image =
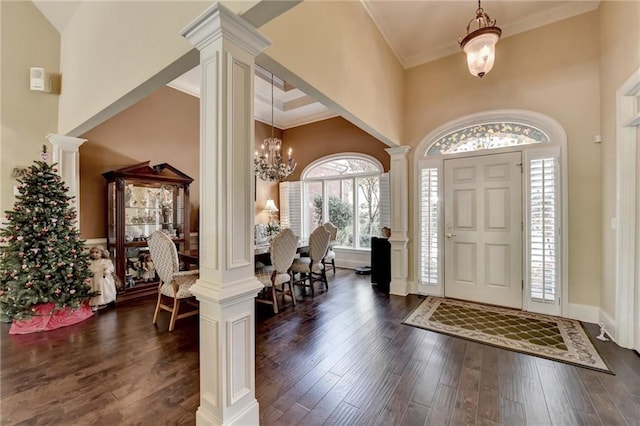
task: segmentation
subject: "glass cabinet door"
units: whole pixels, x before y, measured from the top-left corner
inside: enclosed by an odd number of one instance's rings
[[[126,185],[124,198],[125,210],[125,242],[140,241],[146,241],[152,233],[159,230],[174,238],[179,238],[182,230],[183,222],[182,208],[183,204],[182,188],[171,185],[162,185],[157,187],[141,186],[130,183]]]
[[[116,269],[116,273],[120,282],[118,299],[122,300],[156,294],[159,280],[147,244],[149,238],[155,232],[163,232],[174,241],[179,252],[189,250],[189,185],[194,180],[166,163],[150,166],[148,161],[102,174],[107,181],[107,245]]]

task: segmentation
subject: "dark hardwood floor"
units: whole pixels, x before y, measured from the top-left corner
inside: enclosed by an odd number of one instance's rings
[[[274,316],[269,307],[258,303],[256,333],[256,395],[260,404],[262,425],[319,425],[323,424],[378,425],[520,425],[640,425],[640,357],[611,343],[595,342],[615,376],[495,348],[403,325],[401,321],[421,300],[418,296],[396,297],[377,292],[365,277],[340,269],[335,277],[329,272],[330,290],[317,292],[315,297],[300,294],[295,310],[290,305]],[[157,328],[150,323],[155,299],[146,299],[99,311],[93,318],[76,325],[45,333],[19,336],[8,336],[9,324],[1,324],[0,422],[4,425],[23,424],[77,425],[195,424],[195,412],[199,404],[197,317],[178,321],[174,333],[167,333],[169,315],[162,315]],[[594,337],[597,326],[586,327]]]

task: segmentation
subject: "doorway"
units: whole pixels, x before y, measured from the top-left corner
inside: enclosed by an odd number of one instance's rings
[[[522,181],[522,152],[511,152],[498,154],[444,160],[444,295],[448,297],[523,309],[523,277],[522,256],[523,250]]]

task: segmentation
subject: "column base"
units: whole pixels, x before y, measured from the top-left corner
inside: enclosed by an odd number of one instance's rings
[[[390,284],[390,294],[395,295],[402,296],[406,296],[409,294],[408,289],[408,282],[406,281],[396,280],[392,280]]]
[[[259,425],[259,403],[254,399],[246,408],[233,418],[229,419],[224,423],[210,412],[204,409],[202,405],[197,409],[196,416],[196,425],[200,426],[219,425]]]

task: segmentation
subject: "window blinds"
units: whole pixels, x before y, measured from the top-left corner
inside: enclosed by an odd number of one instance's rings
[[[428,285],[438,285],[439,280],[438,235],[439,231],[438,204],[438,168],[423,168],[421,171],[420,181],[421,223],[421,264],[420,268],[421,272],[421,283]]]
[[[529,196],[530,236],[529,234],[530,248],[529,269],[530,273],[531,299],[547,302],[553,302],[556,298],[556,285],[558,281],[558,231],[557,214],[558,210],[557,169],[556,157],[532,159],[530,163],[530,184]]]
[[[389,173],[384,173],[380,175],[379,183],[380,195],[380,227],[386,227],[391,228],[390,196],[390,178]]]
[[[302,236],[302,218],[301,214],[302,210],[301,203],[301,181],[288,181],[279,183],[280,209],[280,218],[281,226],[285,228],[290,228],[298,237]]]

